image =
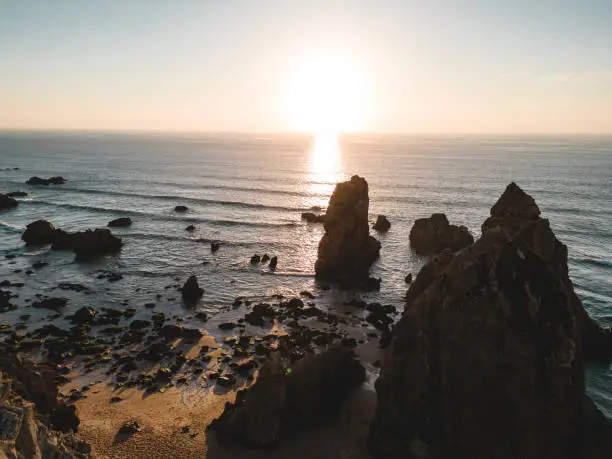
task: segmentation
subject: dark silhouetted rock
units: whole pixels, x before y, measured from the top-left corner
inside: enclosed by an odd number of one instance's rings
[[[386,232],[390,229],[391,225],[391,224],[385,215],[378,215],[377,219],[372,228],[379,232]]]
[[[260,263],[261,259],[262,258],[258,255],[256,254],[251,257],[250,262],[251,264],[255,264]]]
[[[69,233],[61,229],[57,229],[55,232],[51,249],[60,251],[63,250],[73,250],[75,244],[77,240],[84,232]]]
[[[183,205],[177,205],[174,210],[177,212],[179,212],[183,213],[188,211],[188,207]]]
[[[325,233],[319,244],[318,251],[318,258],[315,265],[316,279],[335,280],[349,283],[369,277],[368,272],[371,265],[378,257],[381,244],[369,234],[368,211],[369,204],[368,185],[365,179],[354,175],[350,181],[337,184],[329,202],[324,225]]]
[[[449,249],[435,256],[417,275],[408,292],[403,316],[394,328],[390,346],[386,349],[376,387],[378,402],[368,441],[372,457],[393,459],[418,457],[411,448],[426,445],[429,457],[557,459],[602,459],[610,456],[612,427],[585,394],[585,361],[596,359],[609,360],[612,356],[611,330],[601,328],[588,316],[575,292],[567,271],[567,248],[554,237],[547,220],[538,218],[534,201],[513,184],[493,209],[492,218],[498,218],[469,249],[454,253]],[[501,211],[508,202],[513,212]]]
[[[269,263],[269,269],[273,270],[276,269],[278,262],[278,257],[276,256],[272,256]]]
[[[195,231],[196,227],[193,225],[188,225],[185,229],[186,231],[191,232]]]
[[[46,179],[35,176],[27,180],[25,184],[34,185],[60,185],[66,183],[66,180],[60,176],[56,176]]]
[[[67,304],[68,300],[65,298],[51,297],[53,298],[48,298],[37,301],[31,304],[33,308],[45,309],[58,310],[62,308]]]
[[[412,283],[413,278],[412,273],[408,273],[410,274],[406,275],[405,280],[404,278],[405,282],[405,283],[410,284]]]
[[[78,236],[74,242],[73,247],[77,260],[86,260],[109,254],[115,253],[119,251],[123,245],[121,239],[116,237],[107,229],[96,229],[83,232]]]
[[[45,220],[37,220],[27,225],[26,229],[21,238],[27,244],[49,244],[53,242],[55,238],[55,229],[52,224]]]
[[[261,263],[265,263],[269,261],[270,259],[270,257],[267,253],[263,255],[261,259]]]
[[[507,187],[501,196],[491,209],[490,216],[482,225],[482,233],[484,234],[487,230],[498,227],[502,227],[511,233],[515,231],[528,222],[537,220],[540,215],[540,211],[534,199],[523,191],[516,183],[512,182]]]
[[[0,194],[0,210],[3,210],[16,207],[18,206],[18,201],[9,196],[4,194]]]
[[[203,296],[204,290],[199,287],[198,281],[196,275],[191,275],[184,284],[181,290],[182,294],[183,301],[187,304],[194,304]]]
[[[20,197],[24,197],[28,196],[28,193],[26,192],[21,191],[17,191],[13,192],[10,192],[5,195],[11,198]]]
[[[309,223],[324,223],[325,221],[325,215],[318,215],[312,212],[305,212],[301,214],[301,218]]]
[[[282,364],[278,355],[274,355],[262,368],[255,384],[250,388],[238,392],[235,404],[227,403],[223,414],[208,427],[216,432],[221,443],[241,443],[254,448],[267,448],[276,446],[284,439],[304,428],[319,425],[334,415],[351,390],[361,385],[365,378],[365,370],[349,350],[342,348],[335,348],[318,355],[308,355],[289,369]]]
[[[73,314],[70,321],[74,324],[84,324],[93,323],[97,312],[94,308],[90,307],[82,307]]]
[[[220,247],[220,243],[215,241],[211,242],[211,252],[215,252],[218,251]]]
[[[131,218],[127,217],[122,217],[113,220],[109,222],[107,226],[112,227],[127,227],[133,224]]]
[[[469,232],[465,226],[450,225],[445,214],[436,213],[427,218],[421,218],[416,220],[411,230],[409,235],[411,247],[419,254],[424,255],[433,255],[447,248],[454,252],[470,245],[474,242],[473,236]]]
[[[133,420],[132,420],[125,422],[120,428],[117,434],[123,437],[130,437],[139,432],[140,431],[140,427],[137,421]]]

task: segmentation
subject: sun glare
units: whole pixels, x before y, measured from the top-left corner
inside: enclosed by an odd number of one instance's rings
[[[363,75],[355,63],[346,58],[333,56],[316,56],[302,61],[297,65],[291,78],[287,98],[287,109],[293,128],[302,131],[320,134],[334,134],[354,131],[361,128],[364,121],[364,103],[363,99],[365,86]]]

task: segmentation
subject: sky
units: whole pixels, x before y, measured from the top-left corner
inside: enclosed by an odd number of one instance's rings
[[[0,129],[140,130],[273,132],[322,130],[404,133],[612,133],[612,0],[171,0],[0,0]]]

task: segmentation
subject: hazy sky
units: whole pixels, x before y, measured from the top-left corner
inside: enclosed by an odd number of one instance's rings
[[[274,131],[315,128],[322,119],[332,127],[391,132],[612,132],[612,0],[143,0],[0,0],[0,128],[122,129]]]

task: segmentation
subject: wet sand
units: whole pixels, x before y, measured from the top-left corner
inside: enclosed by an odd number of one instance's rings
[[[368,426],[375,407],[375,395],[371,389],[364,387],[349,397],[336,418],[325,422],[319,427],[305,431],[283,442],[277,449],[263,451],[251,450],[237,446],[218,445],[214,433],[207,435],[206,428],[211,421],[220,415],[226,401],[233,401],[236,393],[214,394],[206,389],[193,388],[180,389],[172,388],[163,393],[146,394],[136,389],[115,390],[107,385],[96,385],[91,388],[87,397],[77,402],[81,423],[78,434],[78,438],[91,444],[94,452],[99,458],[200,459],[267,459],[294,458],[365,459],[369,457],[365,451]],[[141,431],[128,438],[119,438],[117,434],[121,426],[128,420],[137,420]],[[122,397],[122,402],[110,403],[111,397]]]

